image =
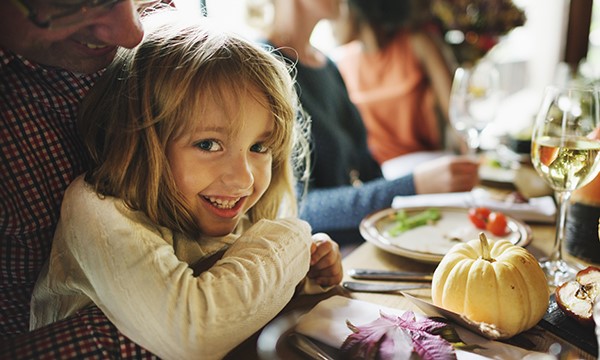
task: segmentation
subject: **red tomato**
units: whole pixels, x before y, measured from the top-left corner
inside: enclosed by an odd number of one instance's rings
[[[506,234],[507,221],[506,217],[503,213],[499,212],[491,212],[488,218],[488,223],[487,221],[486,229],[496,236],[502,236]]]
[[[470,208],[468,212],[468,216],[473,225],[479,229],[485,230],[488,219],[491,212],[488,208],[482,207],[478,207],[476,208]]]

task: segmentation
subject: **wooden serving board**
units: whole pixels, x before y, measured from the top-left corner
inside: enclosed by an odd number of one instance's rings
[[[588,353],[597,359],[598,356],[598,344],[594,327],[585,327],[572,318],[565,314],[556,303],[554,294],[551,294],[550,303],[547,311],[545,315],[538,325],[562,339]]]

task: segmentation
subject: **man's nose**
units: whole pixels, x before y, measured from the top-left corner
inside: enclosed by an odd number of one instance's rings
[[[131,48],[137,45],[142,39],[144,33],[139,14],[135,5],[132,0],[126,0],[115,5],[110,12],[100,18],[92,25],[95,36],[108,45],[112,45],[121,46],[127,48]]]

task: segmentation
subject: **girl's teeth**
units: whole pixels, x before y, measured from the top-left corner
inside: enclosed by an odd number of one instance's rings
[[[208,200],[215,206],[222,209],[230,209],[234,207],[235,205],[239,200],[239,198],[238,198],[234,200],[229,200],[221,199],[213,197],[209,197]]]

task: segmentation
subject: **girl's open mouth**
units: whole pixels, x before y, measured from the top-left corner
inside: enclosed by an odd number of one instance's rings
[[[209,202],[214,206],[220,209],[231,209],[235,207],[238,202],[239,202],[240,198],[230,199],[226,199],[218,198],[210,196],[210,197],[203,196],[203,198],[207,200]]]

